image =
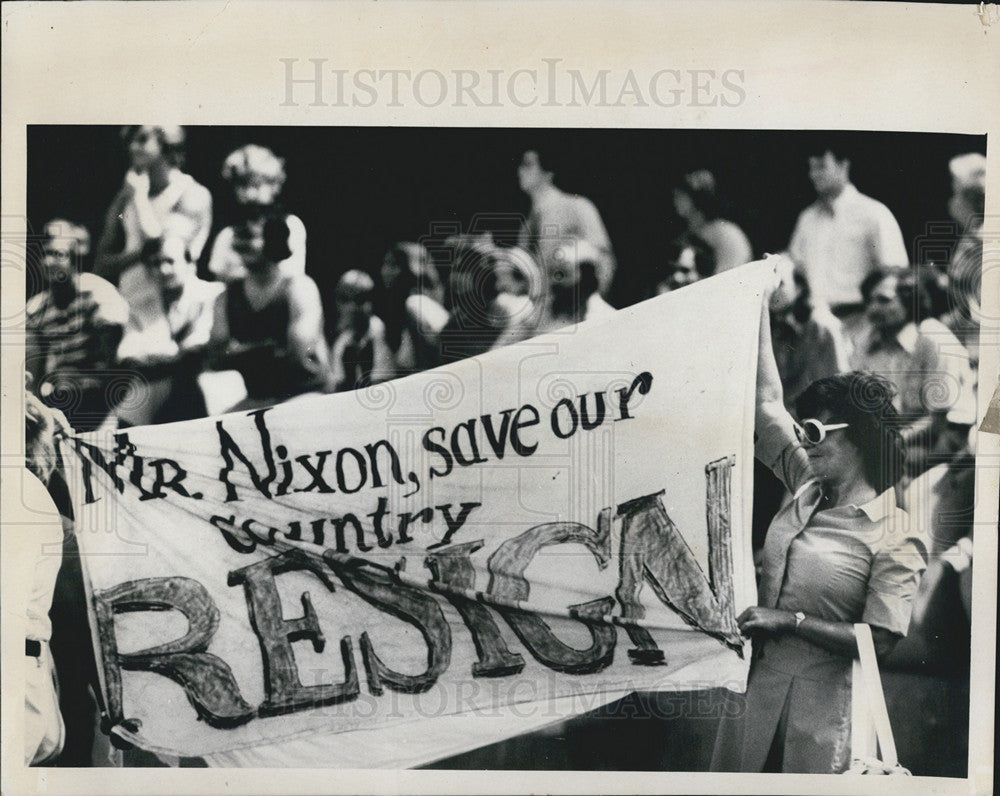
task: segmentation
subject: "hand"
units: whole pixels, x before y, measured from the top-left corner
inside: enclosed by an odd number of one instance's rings
[[[765,254],[763,260],[771,266],[773,270],[771,277],[766,284],[764,290],[765,305],[769,304],[772,296],[785,282],[791,282],[791,278],[794,267],[794,263],[787,254]]]
[[[794,631],[796,626],[795,614],[789,611],[758,606],[752,606],[741,613],[736,620],[740,630],[744,636],[759,634],[775,634]]]
[[[131,190],[133,196],[148,196],[150,189],[150,181],[148,172],[139,172],[131,168],[125,175],[125,186]]]

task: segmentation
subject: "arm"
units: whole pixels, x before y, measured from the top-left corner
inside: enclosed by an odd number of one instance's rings
[[[898,223],[890,210],[884,205],[878,203],[875,214],[874,244],[874,255],[877,266],[908,266],[910,261],[906,246]]]
[[[853,623],[830,621],[807,615],[797,628],[795,613],[791,611],[754,606],[744,611],[736,620],[743,635],[761,635],[766,636],[795,635],[832,653],[850,658],[857,658],[857,645]],[[881,661],[888,657],[903,635],[880,627],[872,626],[872,634],[877,657]]]
[[[210,192],[203,186],[197,183],[183,193],[173,211],[190,218],[194,225],[196,230],[189,245],[192,260],[197,262],[207,241],[212,222],[212,201]],[[155,234],[150,234],[149,237],[158,237],[162,232],[162,228]],[[147,231],[144,224],[143,231]]]
[[[733,222],[722,222],[718,226],[714,242],[716,262],[716,273],[720,273],[750,262],[752,258],[752,250],[749,242],[744,233]]]
[[[124,189],[116,195],[105,216],[103,228],[96,248],[94,268],[96,274],[116,285],[123,270],[139,262],[141,251],[125,251],[123,232],[119,220],[130,195]]]
[[[321,299],[317,286],[311,278],[303,275],[292,279],[289,288],[289,300],[290,314],[288,334],[288,353],[308,373],[321,374],[328,370],[328,352],[323,332],[323,312]]]
[[[785,407],[783,389],[775,358],[771,334],[769,307],[770,297],[777,285],[776,281],[769,284],[762,298],[757,366],[755,429],[755,456],[772,470],[790,492],[794,494],[812,475],[808,459],[798,442],[795,435],[793,419]]]
[[[281,263],[281,272],[289,276],[304,274],[306,266],[306,228],[298,216],[290,215],[287,219],[289,230],[289,239],[288,243],[291,255]]]

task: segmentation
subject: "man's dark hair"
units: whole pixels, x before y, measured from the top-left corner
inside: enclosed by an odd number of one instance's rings
[[[809,155],[813,157],[823,157],[827,151],[839,162],[847,161],[853,163],[854,157],[854,147],[850,141],[845,136],[833,134],[824,136],[816,140],[814,144],[809,150]]]
[[[903,471],[905,451],[899,431],[900,417],[893,403],[895,389],[887,379],[875,374],[856,371],[816,380],[796,399],[796,410],[799,418],[814,418],[826,411],[831,412],[830,422],[841,422],[849,424],[843,432],[861,454],[863,475],[866,481],[880,493],[897,483]]]
[[[695,268],[701,278],[706,278],[715,274],[716,264],[714,252],[710,246],[698,236],[689,233],[669,242],[666,253],[667,277],[672,273],[676,264],[684,250],[689,248],[693,250],[695,257]]]

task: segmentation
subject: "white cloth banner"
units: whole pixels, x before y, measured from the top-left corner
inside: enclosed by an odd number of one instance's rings
[[[398,737],[397,726],[453,716],[522,715],[542,724],[553,704],[599,705],[611,693],[745,686],[749,652],[734,623],[738,611],[755,601],[750,539],[754,381],[762,288],[769,268],[756,263],[589,323],[442,368],[348,394],[301,399],[269,409],[63,440],[62,449],[74,498],[97,653],[108,710],[118,733],[144,748],[165,754],[253,760],[253,748],[272,765],[282,744],[351,732]],[[316,758],[288,755],[287,765],[343,765],[326,744],[313,744]]]

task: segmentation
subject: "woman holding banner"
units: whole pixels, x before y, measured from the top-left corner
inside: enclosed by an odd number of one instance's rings
[[[897,508],[893,487],[900,476],[903,453],[891,384],[876,375],[853,372],[816,380],[796,399],[797,423],[785,408],[771,341],[767,300],[763,302],[757,382],[756,456],[774,471],[792,496],[771,522],[764,545],[758,605],[748,608],[737,619],[742,633],[755,639],[744,708],[738,717],[722,719],[711,765],[716,771],[841,773],[850,765],[851,665],[857,650],[853,623],[870,623],[879,657],[885,656],[907,631],[911,600],[926,562],[926,547],[922,534],[909,528],[907,514]]]

